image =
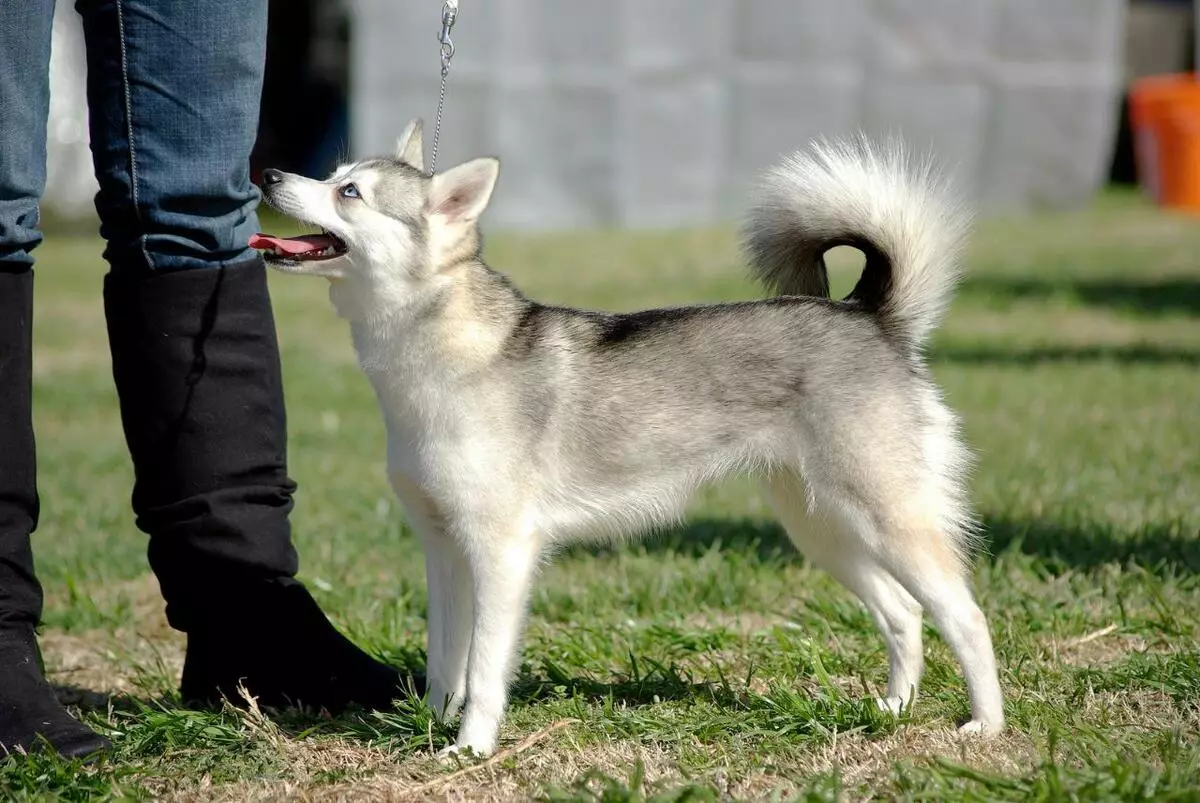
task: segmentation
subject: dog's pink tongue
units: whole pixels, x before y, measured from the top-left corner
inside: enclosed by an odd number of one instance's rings
[[[284,238],[259,233],[251,236],[249,243],[249,247],[260,250],[273,249],[289,255],[296,255],[323,249],[330,245],[330,237],[323,235],[313,235]]]

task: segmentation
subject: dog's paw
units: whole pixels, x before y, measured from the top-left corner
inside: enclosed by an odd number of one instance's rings
[[[896,696],[891,697],[880,697],[874,698],[874,702],[879,710],[898,716],[907,708],[907,703],[903,698]]]
[[[1000,734],[1004,727],[1003,721],[997,722],[986,722],[982,720],[972,720],[959,727],[958,732],[962,734],[991,738]]]
[[[486,758],[490,754],[491,750],[482,750],[469,745],[455,743],[448,746],[439,751],[436,755],[437,760],[448,765],[468,763],[474,760]]]
[[[452,765],[462,762],[468,758],[464,751],[456,744],[451,744],[438,751],[435,758],[444,765]]]

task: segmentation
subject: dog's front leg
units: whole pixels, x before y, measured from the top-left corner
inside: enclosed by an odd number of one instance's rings
[[[472,575],[465,553],[446,526],[446,520],[432,499],[402,474],[395,472],[390,477],[394,489],[405,508],[408,522],[421,543],[426,558],[428,643],[427,652],[428,701],[431,707],[445,719],[454,716],[465,700],[467,662],[472,630]]]
[[[447,533],[438,531],[425,545],[428,592],[428,618],[429,634],[428,657],[428,700],[432,708],[444,718],[453,717],[462,705],[466,695],[467,664],[472,632],[472,577],[467,560],[458,543]]]
[[[514,665],[531,586],[540,552],[540,540],[531,532],[481,533],[474,537],[468,557],[471,567],[474,593],[472,638],[468,663],[467,701],[456,744],[449,750],[460,751],[469,748],[477,755],[488,755],[494,751],[507,700],[507,688]]]

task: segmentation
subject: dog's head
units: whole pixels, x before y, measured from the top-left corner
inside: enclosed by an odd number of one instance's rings
[[[413,120],[400,137],[393,157],[368,159],[340,167],[325,181],[276,170],[263,171],[262,189],[265,200],[274,209],[305,224],[319,228],[320,233],[290,238],[256,234],[250,245],[263,251],[265,262],[282,271],[326,277],[335,282],[367,282],[379,289],[381,283],[391,290],[414,289],[434,279],[444,267],[478,253],[478,219],[488,203],[498,177],[499,161],[492,158],[474,159],[431,177],[424,172],[421,120]]]

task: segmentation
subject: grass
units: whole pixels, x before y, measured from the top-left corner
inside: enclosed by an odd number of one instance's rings
[[[1011,729],[996,742],[959,738],[953,726],[967,716],[963,683],[945,645],[929,629],[927,682],[916,710],[894,722],[861,701],[885,682],[884,645],[855,599],[795,555],[752,484],[738,481],[703,492],[685,526],[639,546],[571,551],[546,570],[535,595],[523,663],[498,758],[482,766],[442,767],[430,757],[453,733],[414,702],[391,712],[328,719],[301,712],[193,712],[179,707],[175,688],[184,642],[166,624],[128,507],[131,473],[120,432],[101,318],[99,243],[91,237],[51,237],[39,252],[36,396],[44,516],[34,542],[47,595],[44,646],[52,677],[87,722],[112,736],[117,752],[104,764],[84,768],[43,757],[0,761],[0,794],[9,798],[226,800],[296,798],[631,800],[797,799],[1004,800],[1200,800],[1200,231],[1195,222],[1158,213],[1129,195],[1112,195],[1082,212],[983,222],[972,244],[967,280],[931,352],[934,369],[981,459],[972,490],[990,542],[976,569],[976,587],[995,634]],[[381,423],[369,387],[354,365],[347,334],[328,306],[322,283],[277,276],[273,280],[287,384],[293,474],[300,484],[294,523],[306,580],[337,623],[362,645],[399,665],[421,666],[424,637],[422,561],[384,479]],[[729,231],[655,234],[593,233],[538,237],[494,236],[486,254],[537,298],[613,309],[753,297]]]

